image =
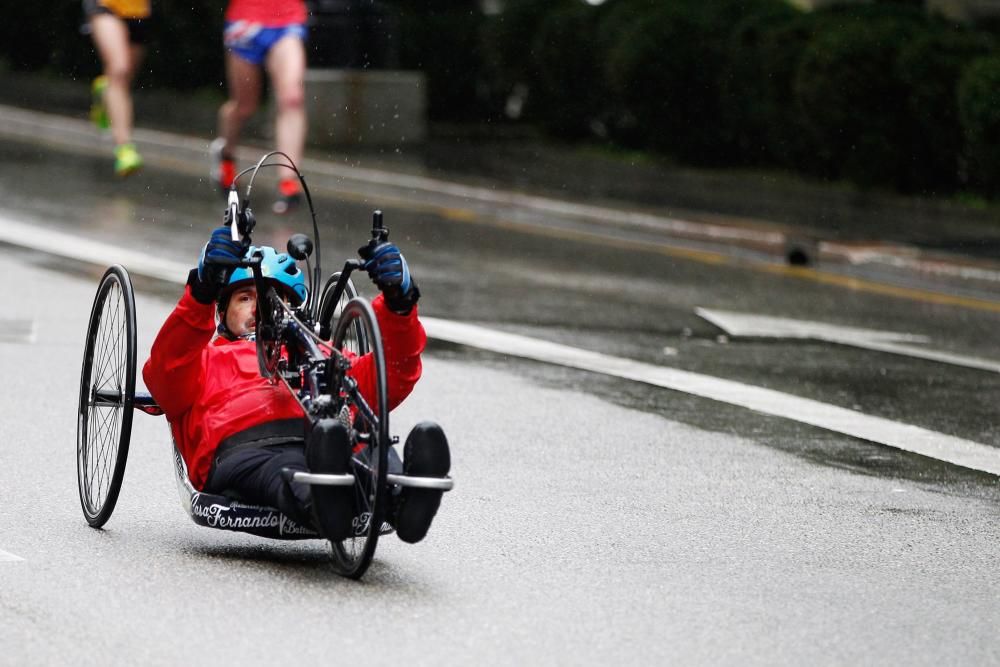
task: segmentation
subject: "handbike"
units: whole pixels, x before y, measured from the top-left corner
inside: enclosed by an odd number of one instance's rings
[[[319,233],[309,189],[294,164],[266,162],[277,153],[264,155],[256,166],[241,173],[236,180],[253,170],[244,201],[240,201],[235,183],[230,193],[225,217],[235,239],[249,240],[256,222],[249,201],[254,176],[262,166],[291,167],[299,177],[312,218],[315,244],[304,234],[294,234],[286,244],[289,255],[308,264],[315,248],[316,265],[309,270],[309,297],[297,308],[290,307],[262,275],[260,255],[227,264],[251,269],[257,290],[255,343],[260,374],[274,383],[282,383],[298,400],[308,421],[306,432],[323,419],[339,419],[350,431],[354,451],[350,472],[340,475],[285,471],[288,479],[313,485],[353,486],[354,495],[353,533],[344,540],[331,540],[333,568],[341,575],[357,579],[363,575],[372,560],[380,534],[390,531],[386,512],[391,486],[406,486],[444,491],[452,489],[452,478],[416,477],[389,471],[389,448],[399,439],[390,435],[386,366],[379,327],[369,301],[358,295],[349,276],[363,264],[351,258],[325,281],[321,297],[315,289],[322,275]],[[114,510],[121,487],[130,441],[133,409],[152,415],[164,414],[150,394],[135,391],[137,353],[134,293],[128,272],[120,264],[109,267],[100,282],[90,315],[81,374],[77,434],[78,485],[84,517],[93,528],[104,526]],[[250,505],[236,498],[195,490],[183,459],[175,445],[174,464],[182,505],[197,525],[279,539],[323,539],[311,527],[300,525],[274,508]],[[356,357],[371,355],[375,371],[375,390],[372,402],[365,401],[349,371]],[[372,240],[376,243],[389,238],[379,211],[373,214]]]

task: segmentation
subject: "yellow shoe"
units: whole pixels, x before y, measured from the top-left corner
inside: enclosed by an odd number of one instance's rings
[[[110,122],[104,100],[104,95],[108,84],[107,77],[102,75],[95,78],[92,84],[92,105],[90,111],[90,121],[100,130],[105,131],[110,128]]]
[[[143,166],[143,160],[140,154],[136,150],[134,144],[129,143],[119,145],[115,149],[115,174],[120,177],[125,177],[135,172]]]

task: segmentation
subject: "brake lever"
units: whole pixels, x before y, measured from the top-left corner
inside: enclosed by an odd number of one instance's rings
[[[227,209],[225,221],[230,227],[232,240],[238,243],[242,243],[239,231],[239,194],[235,188],[231,188],[228,194]]]

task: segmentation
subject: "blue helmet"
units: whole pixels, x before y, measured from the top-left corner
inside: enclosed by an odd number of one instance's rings
[[[308,293],[305,282],[304,274],[297,266],[295,260],[286,253],[277,253],[274,248],[265,246],[259,247],[251,246],[247,251],[244,257],[248,259],[258,251],[262,253],[261,271],[264,278],[273,281],[276,285],[291,301],[296,307],[304,302]],[[239,287],[253,282],[253,274],[250,268],[237,268],[232,273],[225,288],[220,296],[219,305],[220,311],[224,309],[230,295]]]

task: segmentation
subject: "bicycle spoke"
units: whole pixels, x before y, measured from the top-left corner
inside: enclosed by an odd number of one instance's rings
[[[121,363],[122,333],[121,293],[117,283],[114,283],[104,304],[106,308],[110,303],[114,305],[110,311],[106,310],[98,334],[101,339],[101,359],[102,363],[98,375],[98,388],[106,388],[109,381],[115,379],[114,371],[120,370]],[[120,386],[114,388],[120,390]],[[107,354],[109,348],[111,353]]]
[[[88,456],[88,465],[91,470],[89,486],[90,486],[92,499],[99,500],[104,496],[105,481],[111,476],[109,470],[110,466],[109,462],[113,460],[111,448],[112,433],[114,429],[115,414],[108,415],[106,410],[95,405],[92,421],[96,421],[97,428],[94,437],[96,447],[90,447],[90,456]],[[116,447],[113,453],[117,453]]]
[[[94,412],[94,417],[97,422],[97,431],[94,437],[98,439],[97,446],[90,449],[90,455],[88,458],[88,464],[90,468],[89,485],[93,501],[95,494],[99,497],[102,486],[103,474],[104,470],[103,461],[105,457],[105,451],[103,435],[107,433],[107,417],[101,413],[99,408],[95,405]]]
[[[92,438],[87,450],[87,456],[85,460],[87,475],[87,486],[91,496],[93,495],[92,488],[93,490],[96,471],[96,460],[99,455],[95,450],[95,444],[94,440],[99,436],[100,428],[99,422],[97,428],[98,433],[91,433]],[[92,406],[90,419],[92,424],[100,417],[96,406]]]
[[[100,325],[97,334],[100,346],[95,358],[99,361],[99,365],[94,374],[97,379],[95,384],[99,389],[105,387],[108,368],[111,362],[111,355],[107,354],[109,348],[111,323],[108,321],[109,317],[114,319],[115,315],[108,312],[107,306],[109,301],[112,297],[112,292],[116,291],[113,285],[102,306],[102,316]]]
[[[372,427],[367,430],[369,435],[373,432],[378,432],[379,424],[379,419],[360,393],[355,392],[356,395],[352,397],[357,410],[366,421]]]

